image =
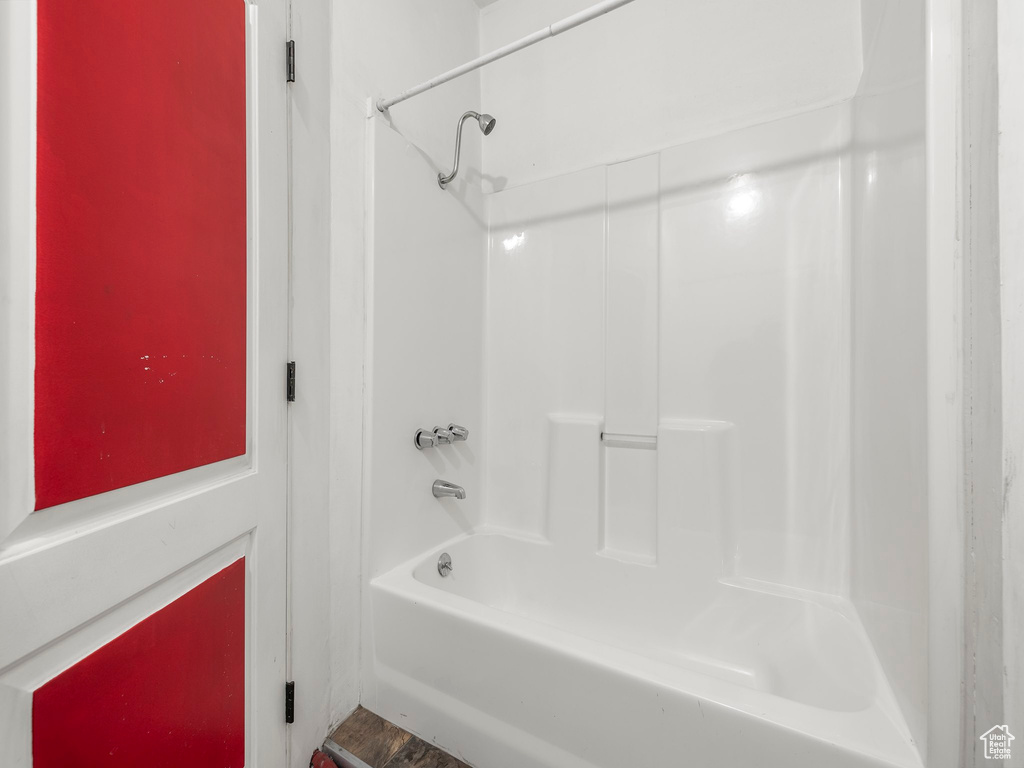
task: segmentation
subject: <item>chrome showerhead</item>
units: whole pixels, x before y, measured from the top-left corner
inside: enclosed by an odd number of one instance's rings
[[[457,133],[454,164],[453,169],[450,174],[446,175],[442,173],[438,174],[438,180],[439,186],[443,189],[454,179],[458,171],[461,146],[461,139],[462,127],[465,121],[470,118],[475,118],[478,122],[480,129],[485,136],[489,135],[493,130],[496,124],[496,119],[492,116],[488,114],[483,114],[473,111],[468,111],[460,118],[457,129]]]

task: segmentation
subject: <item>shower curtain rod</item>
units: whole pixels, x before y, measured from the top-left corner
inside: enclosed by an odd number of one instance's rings
[[[380,112],[385,112],[392,106],[481,67],[539,42],[571,29],[634,1],[632,0],[604,0],[595,5],[531,34],[424,82],[389,99],[377,99],[376,106]]]

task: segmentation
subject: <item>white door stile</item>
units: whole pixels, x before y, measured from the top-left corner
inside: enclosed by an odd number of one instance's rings
[[[36,69],[36,23],[35,0],[7,0],[0,4],[0,118],[0,543],[30,514],[34,506],[32,437],[33,429],[33,405],[35,260],[23,254],[35,254],[35,217]]]

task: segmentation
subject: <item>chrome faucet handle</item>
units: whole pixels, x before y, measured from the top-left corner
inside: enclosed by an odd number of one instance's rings
[[[462,426],[453,423],[448,425],[448,429],[452,434],[455,441],[467,441],[469,434],[469,430]]]
[[[436,426],[433,431],[439,445],[451,445],[456,439],[452,432],[442,427]]]
[[[438,440],[437,436],[432,432],[422,429],[418,429],[414,437],[416,448],[419,450],[426,448],[436,447]]]

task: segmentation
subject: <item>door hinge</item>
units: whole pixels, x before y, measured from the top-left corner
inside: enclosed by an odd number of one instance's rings
[[[296,400],[296,363],[292,361],[287,364],[287,402],[293,402]]]
[[[293,681],[287,681],[285,687],[285,720],[288,725],[294,723],[294,710],[295,682]]]
[[[287,82],[295,82],[296,78],[295,45],[295,40],[289,40],[286,45],[287,49]]]

